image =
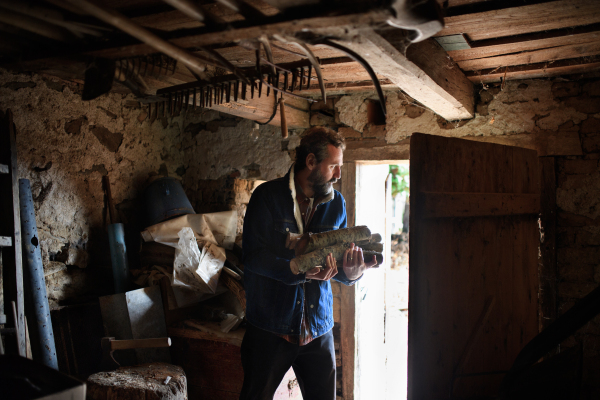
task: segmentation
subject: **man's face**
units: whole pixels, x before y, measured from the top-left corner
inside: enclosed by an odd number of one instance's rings
[[[321,197],[329,194],[333,190],[332,185],[334,183],[341,177],[341,167],[343,164],[343,151],[330,144],[328,146],[328,157],[320,162],[311,172],[308,178],[316,197]]]

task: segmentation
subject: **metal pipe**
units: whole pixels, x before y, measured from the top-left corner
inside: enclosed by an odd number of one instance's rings
[[[116,294],[126,292],[128,288],[129,276],[129,271],[125,241],[124,225],[121,223],[115,223],[108,226],[109,245],[110,249],[113,274],[114,289]]]
[[[22,230],[21,234],[22,238],[23,264],[27,314],[30,316],[29,321],[34,323],[30,330],[33,357],[45,365],[58,370],[58,365],[54,338],[47,295],[38,233],[30,183],[28,179],[19,179],[19,188],[20,212]]]

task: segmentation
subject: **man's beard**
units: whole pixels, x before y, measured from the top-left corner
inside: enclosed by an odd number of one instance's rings
[[[315,197],[322,197],[330,194],[333,189],[332,184],[338,181],[336,178],[332,178],[331,180],[327,181],[320,171],[321,170],[317,168],[312,171],[308,177],[308,181],[312,186],[313,191]]]

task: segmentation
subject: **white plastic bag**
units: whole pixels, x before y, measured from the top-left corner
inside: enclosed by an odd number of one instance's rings
[[[199,293],[215,293],[217,288],[218,280],[226,258],[224,249],[210,242],[200,242],[202,245],[202,251],[199,247],[193,230],[189,227],[184,227],[178,232],[179,240],[175,253],[172,285],[181,287],[192,290]]]

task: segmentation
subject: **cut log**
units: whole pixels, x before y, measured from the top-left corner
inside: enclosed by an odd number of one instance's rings
[[[359,247],[363,249],[363,252],[370,251],[372,251],[378,253],[382,253],[383,251],[383,243],[379,243],[375,242],[377,243],[369,243],[355,244]]]
[[[342,243],[348,244],[366,240],[371,237],[371,232],[367,226],[355,226],[357,227],[339,229],[310,235],[306,246],[303,250],[300,246],[295,247],[297,256],[299,248],[300,249],[304,251],[300,254],[313,252],[315,250],[331,246]],[[348,247],[349,246],[345,246],[344,250]]]
[[[130,367],[123,367],[111,372],[102,372],[91,375],[87,381],[87,399],[96,400],[125,400],[150,399],[163,400],[187,400],[187,382],[185,373],[181,367],[164,363],[151,363]]]
[[[336,245],[320,248],[312,252],[304,254],[295,258],[290,261],[290,268],[294,274],[304,273],[316,267],[324,267],[326,264],[326,257],[331,253],[336,260],[339,268],[343,265],[343,257],[346,250],[350,247],[350,243],[341,243]],[[363,256],[366,262],[372,261],[373,254],[377,257],[378,265],[382,263],[383,257],[381,253],[377,253],[373,251],[364,251]]]
[[[360,247],[362,247],[366,244],[371,243],[380,243],[382,242],[382,238],[381,234],[377,233],[375,233],[371,235],[370,239],[366,240],[362,240],[355,243]]]

